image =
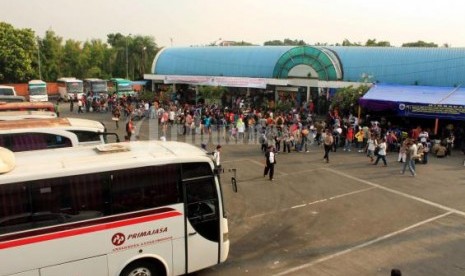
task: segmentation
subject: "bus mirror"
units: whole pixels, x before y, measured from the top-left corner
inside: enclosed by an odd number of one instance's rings
[[[117,133],[105,132],[103,134],[102,132],[104,142],[107,143],[117,143],[121,142],[119,137]]]
[[[233,192],[237,193],[237,182],[236,178],[237,174],[236,176],[237,169],[233,168],[234,169],[229,169],[229,172],[232,172],[233,174],[232,178],[231,176],[231,181]]]
[[[237,184],[236,179],[237,178],[233,177],[231,179],[232,188],[233,192],[237,193]]]

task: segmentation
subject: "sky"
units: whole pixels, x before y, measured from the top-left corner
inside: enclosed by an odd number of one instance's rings
[[[459,0],[427,1],[420,0],[258,0],[94,0],[0,0],[0,21],[8,23],[17,28],[30,28],[41,38],[47,30],[53,30],[59,37],[81,41],[100,39],[106,42],[107,34],[114,33],[149,36],[153,37],[158,47],[173,46],[194,46],[208,45],[219,40],[234,41],[244,41],[262,46],[265,41],[290,39],[302,40],[311,45],[316,43],[341,44],[344,39],[364,44],[369,39],[390,42],[392,46],[401,46],[403,43],[421,41],[436,43],[440,46],[447,44],[452,47],[465,47],[465,15],[465,1]]]

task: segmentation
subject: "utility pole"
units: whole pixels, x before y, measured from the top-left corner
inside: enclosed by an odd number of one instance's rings
[[[128,50],[128,39],[131,35],[130,33],[126,38],[126,79],[129,79],[129,65]]]
[[[37,54],[38,58],[38,65],[39,75],[39,79],[42,80],[41,67],[40,49],[40,39],[41,38],[37,37],[37,42],[38,50]]]

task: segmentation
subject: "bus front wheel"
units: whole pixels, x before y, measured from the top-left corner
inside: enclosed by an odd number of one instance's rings
[[[166,273],[163,273],[163,269],[161,268],[161,264],[159,265],[156,263],[152,261],[144,260],[139,260],[141,261],[137,261],[130,264],[121,272],[120,276],[157,276],[166,275]]]

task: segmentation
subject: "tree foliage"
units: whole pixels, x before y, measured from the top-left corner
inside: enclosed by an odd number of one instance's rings
[[[342,46],[362,46],[360,42],[354,43],[356,42],[350,42],[348,39],[344,39],[342,43]]]
[[[150,70],[152,61],[159,49],[153,37],[136,35],[123,36],[121,33],[109,34],[107,42],[96,39],[83,42],[70,39],[66,41],[52,30],[48,30],[42,38],[36,37],[34,31],[27,29],[16,29],[9,24],[0,21],[0,82],[5,83],[25,82],[42,77],[46,81],[56,81],[59,77],[97,78],[108,79],[114,77],[126,77],[126,73],[130,79],[143,79],[144,74]]]
[[[34,33],[31,29],[16,29],[11,25],[0,21],[0,82],[6,83],[17,82],[24,82],[29,79],[36,76],[33,66],[35,58],[33,57],[37,56],[37,47],[35,42]]]
[[[280,40],[265,41],[264,46],[303,46],[308,44],[305,41],[301,40],[292,40],[287,38],[282,41]]]
[[[391,47],[390,42],[386,41],[381,41],[377,42],[376,39],[368,39],[366,43],[365,42],[365,46],[370,47]]]
[[[402,47],[438,47],[438,45],[432,42],[425,42],[420,40],[416,42],[410,42],[402,44]]]
[[[199,92],[199,96],[205,100],[206,102],[210,102],[210,103],[214,102],[218,102],[222,97],[226,90],[226,88],[221,86],[200,86],[198,92]]]
[[[353,103],[358,103],[358,101],[369,89],[369,85],[361,85],[363,86],[356,87],[350,86],[338,89],[335,95],[332,99],[332,108],[338,108],[342,114],[348,114],[350,113],[355,114],[356,110],[355,109],[357,105]]]

